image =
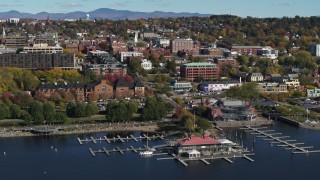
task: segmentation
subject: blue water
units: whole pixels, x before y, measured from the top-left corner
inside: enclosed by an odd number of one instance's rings
[[[284,151],[282,147],[271,146],[267,141],[257,138],[255,143],[253,143],[253,136],[245,133],[241,131],[237,131],[237,139],[241,136],[243,140],[243,144],[256,154],[252,157],[255,161],[254,163],[242,158],[232,159],[235,163],[231,164],[223,160],[210,161],[211,165],[206,165],[202,162],[190,162],[188,168],[176,161],[170,160],[157,161],[155,157],[151,158],[141,158],[138,154],[131,152],[125,154],[115,153],[110,156],[103,154],[98,154],[94,158],[87,149],[91,148],[94,150],[105,148],[112,149],[118,146],[121,148],[126,148],[130,146],[139,147],[146,145],[146,141],[138,142],[130,141],[126,143],[114,143],[110,144],[103,142],[96,144],[89,142],[80,146],[76,138],[88,138],[92,136],[97,138],[104,137],[105,133],[79,135],[58,136],[52,137],[42,137],[6,138],[0,139],[0,180],[40,179],[57,180],[68,180],[73,179],[82,180],[109,179],[116,180],[129,179],[176,180],[180,179],[189,180],[197,179],[236,180],[268,180],[272,179],[291,180],[299,179],[308,180],[320,179],[320,154],[309,154],[293,155],[288,151]],[[271,128],[281,133],[306,144],[306,146],[315,146],[315,149],[320,149],[320,131],[316,131],[296,128],[281,123],[277,123]],[[229,130],[226,134],[232,136],[234,141],[236,130]],[[161,141],[149,141],[149,146],[161,144]],[[134,133],[135,136],[139,136],[139,133]],[[2,154],[6,151],[6,155]],[[110,134],[107,136],[114,136]]]

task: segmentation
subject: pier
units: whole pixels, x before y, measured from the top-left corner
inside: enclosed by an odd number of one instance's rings
[[[311,146],[303,147],[298,145],[304,145],[304,143],[296,143],[296,140],[289,140],[291,139],[285,140],[286,139],[291,137],[287,136],[277,136],[283,133],[267,133],[271,131],[269,130],[265,130],[264,131],[265,127],[258,127],[246,126],[243,128],[241,128],[239,129],[251,131],[250,132],[252,135],[253,133],[259,135],[258,137],[265,138],[262,140],[269,141],[270,141],[270,144],[279,144],[276,146],[281,147],[285,147],[285,150],[292,150],[292,154],[314,153],[320,153],[320,150],[308,150],[313,147]]]
[[[133,146],[129,146],[131,147],[124,149],[119,148],[121,147],[116,147],[112,149],[106,149],[104,146],[102,150],[101,149],[95,150],[91,150],[93,149],[89,148],[89,151],[94,158],[97,154],[105,154],[109,156],[112,153],[116,152],[122,154],[120,155],[124,155],[126,151],[127,152],[133,152],[137,153],[139,151],[144,151],[150,149],[146,147],[147,148],[134,148]],[[154,156],[161,155],[166,155],[169,153],[156,153],[158,154],[153,154]]]
[[[157,158],[157,160],[176,160],[185,166],[188,166],[187,162],[190,161],[200,161],[206,164],[206,165],[210,165],[210,162],[207,160],[215,160],[219,159],[224,160],[231,164],[234,162],[230,159],[233,158],[243,158],[251,162],[254,162],[254,160],[247,156],[255,155],[252,153],[244,153],[244,154],[241,152],[232,152],[234,153],[224,154],[218,154],[211,156],[203,156],[195,158],[191,158],[178,156],[174,154],[172,154],[172,157]]]
[[[164,140],[164,136],[162,135],[158,135],[148,136],[145,134],[143,134],[143,135],[139,137],[135,137],[132,135],[129,136],[131,137],[121,137],[120,135],[116,135],[118,136],[111,138],[107,138],[105,135],[102,139],[101,137],[96,139],[94,137],[90,137],[90,139],[86,138],[87,139],[81,139],[78,137],[77,139],[80,145],[81,145],[85,142],[93,142],[95,145],[98,142],[105,141],[109,143],[110,143],[114,142],[119,141],[123,143],[127,141],[132,140],[136,142],[140,140],[146,139],[151,140],[155,140],[157,139]]]

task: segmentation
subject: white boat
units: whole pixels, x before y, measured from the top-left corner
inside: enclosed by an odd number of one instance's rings
[[[148,139],[147,137],[147,141],[146,150],[145,151],[141,151],[139,154],[141,155],[139,156],[152,156],[153,154],[152,148],[151,150],[148,146]]]
[[[148,150],[144,151],[141,151],[139,154],[142,156],[152,156],[153,154],[153,152]]]

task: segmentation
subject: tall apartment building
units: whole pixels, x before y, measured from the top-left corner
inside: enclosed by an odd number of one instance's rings
[[[189,64],[185,64],[180,67],[180,75],[182,78],[186,78],[189,80],[193,80],[203,77],[201,78],[207,79],[211,78],[212,79],[218,79],[219,77],[219,68],[215,65],[217,64],[209,63],[187,63]]]
[[[15,67],[29,69],[49,69],[59,67],[57,68],[67,69],[71,69],[75,68],[75,55],[73,54],[56,53],[52,54],[29,53],[28,53],[22,53],[18,54],[0,54],[0,67]]]
[[[173,53],[177,53],[179,51],[183,51],[185,52],[189,55],[195,55],[199,54],[199,44],[195,42],[191,39],[174,39],[170,41],[170,46],[172,54]]]
[[[316,56],[320,56],[320,44],[315,44],[317,45],[312,45],[311,48],[311,53]]]

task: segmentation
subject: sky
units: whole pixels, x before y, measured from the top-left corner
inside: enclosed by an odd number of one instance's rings
[[[64,13],[76,11],[80,11],[89,12],[99,8],[108,8],[120,10],[125,10],[145,12],[159,11],[172,12],[187,12],[218,15],[221,14],[230,14],[245,17],[249,16],[256,17],[282,17],[284,16],[293,17],[297,15],[302,16],[320,16],[319,6],[320,8],[320,0],[0,0],[0,12],[4,12],[12,10],[16,10],[21,12],[34,13],[42,12],[59,13]]]

